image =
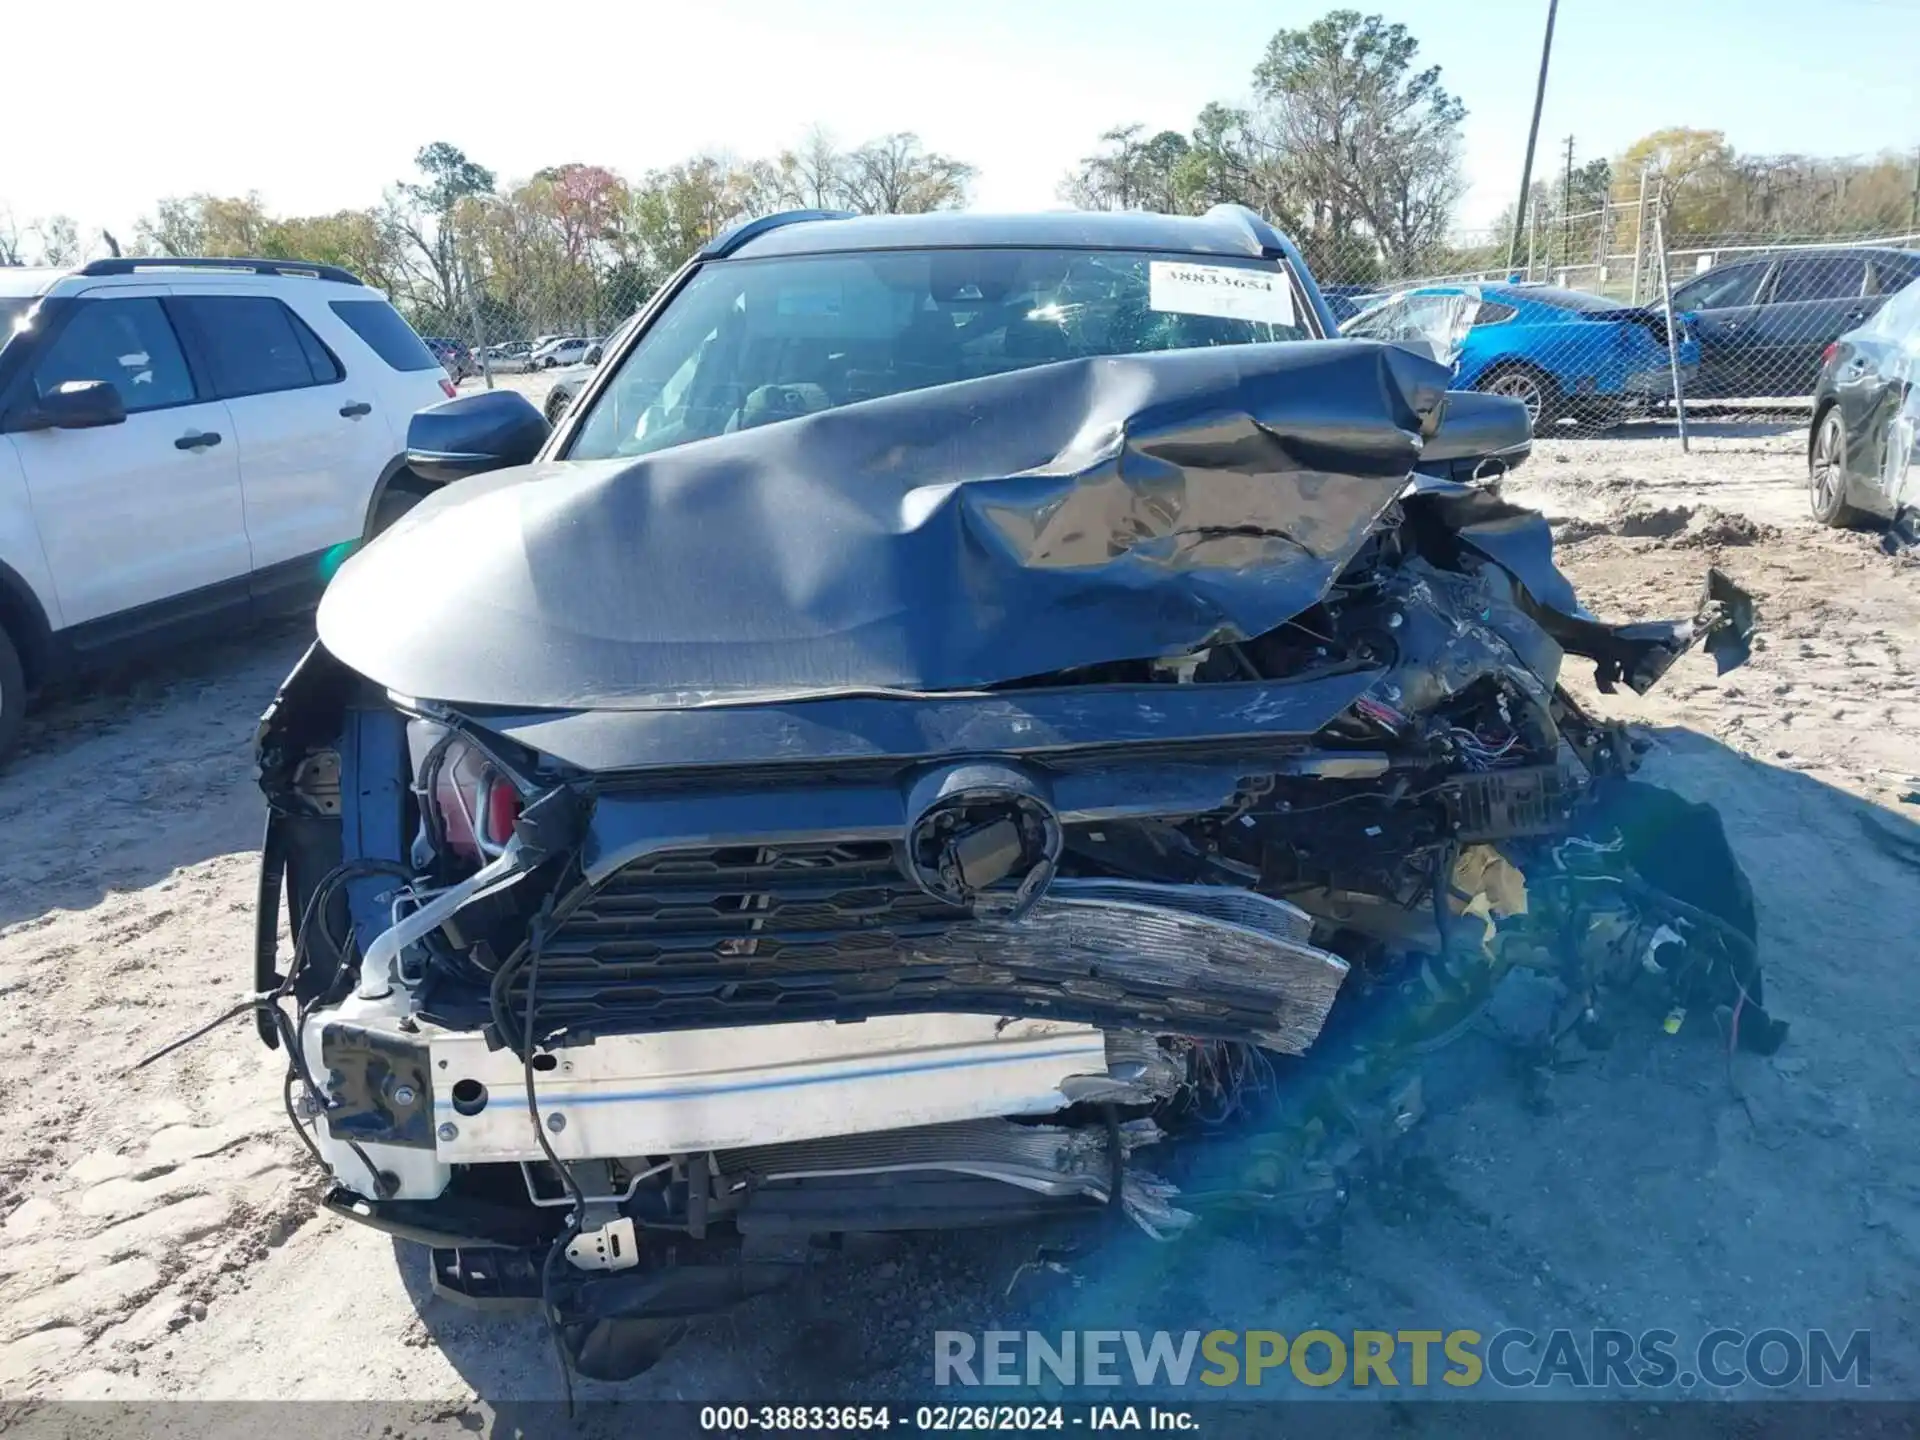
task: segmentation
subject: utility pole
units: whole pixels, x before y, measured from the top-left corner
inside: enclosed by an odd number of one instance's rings
[[[1532,169],[1548,71],[1555,18],[1557,11],[1557,0],[1549,0],[1548,12],[1535,98],[1525,155],[1514,224],[1507,257],[1507,270],[1511,273],[1522,234],[1526,226]]]
[[[1635,249],[1633,258],[1631,304],[1638,306],[1641,300],[1642,270],[1645,251],[1646,222],[1648,210],[1648,183],[1650,166],[1643,166],[1639,184],[1639,197],[1636,209]]]
[[[1920,150],[1916,150],[1915,181],[1911,205],[1910,222],[1910,231],[1920,233]]]
[[[1566,143],[1566,152],[1563,185],[1563,225],[1562,264],[1563,270],[1571,265],[1571,186],[1575,137],[1569,134]]]

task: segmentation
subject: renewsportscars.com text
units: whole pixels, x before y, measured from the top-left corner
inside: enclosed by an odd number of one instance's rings
[[[1306,1331],[1290,1336],[1279,1331],[936,1331],[933,1379],[938,1386],[1253,1387],[1281,1385],[1379,1387],[1642,1389],[1731,1389],[1745,1385],[1867,1388],[1871,1383],[1870,1332],[1712,1329],[1687,1340],[1673,1330],[1555,1329],[1539,1332],[1510,1328],[1486,1334],[1473,1329]]]

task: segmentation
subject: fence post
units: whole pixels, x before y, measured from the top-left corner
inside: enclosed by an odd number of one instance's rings
[[[1645,249],[1645,225],[1647,210],[1648,168],[1643,166],[1640,181],[1639,199],[1636,215],[1636,236],[1633,263],[1631,304],[1640,305],[1643,261]]]
[[[470,287],[468,293],[470,323],[475,339],[475,347],[477,352],[486,389],[491,390],[495,387],[478,305],[474,290]]]
[[[1654,235],[1659,261],[1659,277],[1679,439],[1684,454],[1690,450],[1690,445],[1683,387],[1678,356],[1678,336],[1672,301],[1662,214],[1657,209],[1654,218]]]

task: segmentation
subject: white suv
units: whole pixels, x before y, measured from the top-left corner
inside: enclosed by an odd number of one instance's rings
[[[299,608],[317,597],[340,547],[376,532],[431,487],[404,466],[406,429],[413,412],[453,395],[440,364],[384,296],[335,266],[256,260],[112,259],[71,270],[0,269],[0,757],[17,740],[27,690],[64,672],[96,666],[161,641],[232,629],[234,622]]]

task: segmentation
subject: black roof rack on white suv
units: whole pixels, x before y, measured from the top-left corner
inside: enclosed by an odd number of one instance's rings
[[[95,260],[80,268],[76,273],[91,277],[133,274],[148,269],[224,270],[274,276],[291,276],[313,278],[358,286],[363,284],[359,277],[342,267],[314,262],[234,257],[116,257]]]

